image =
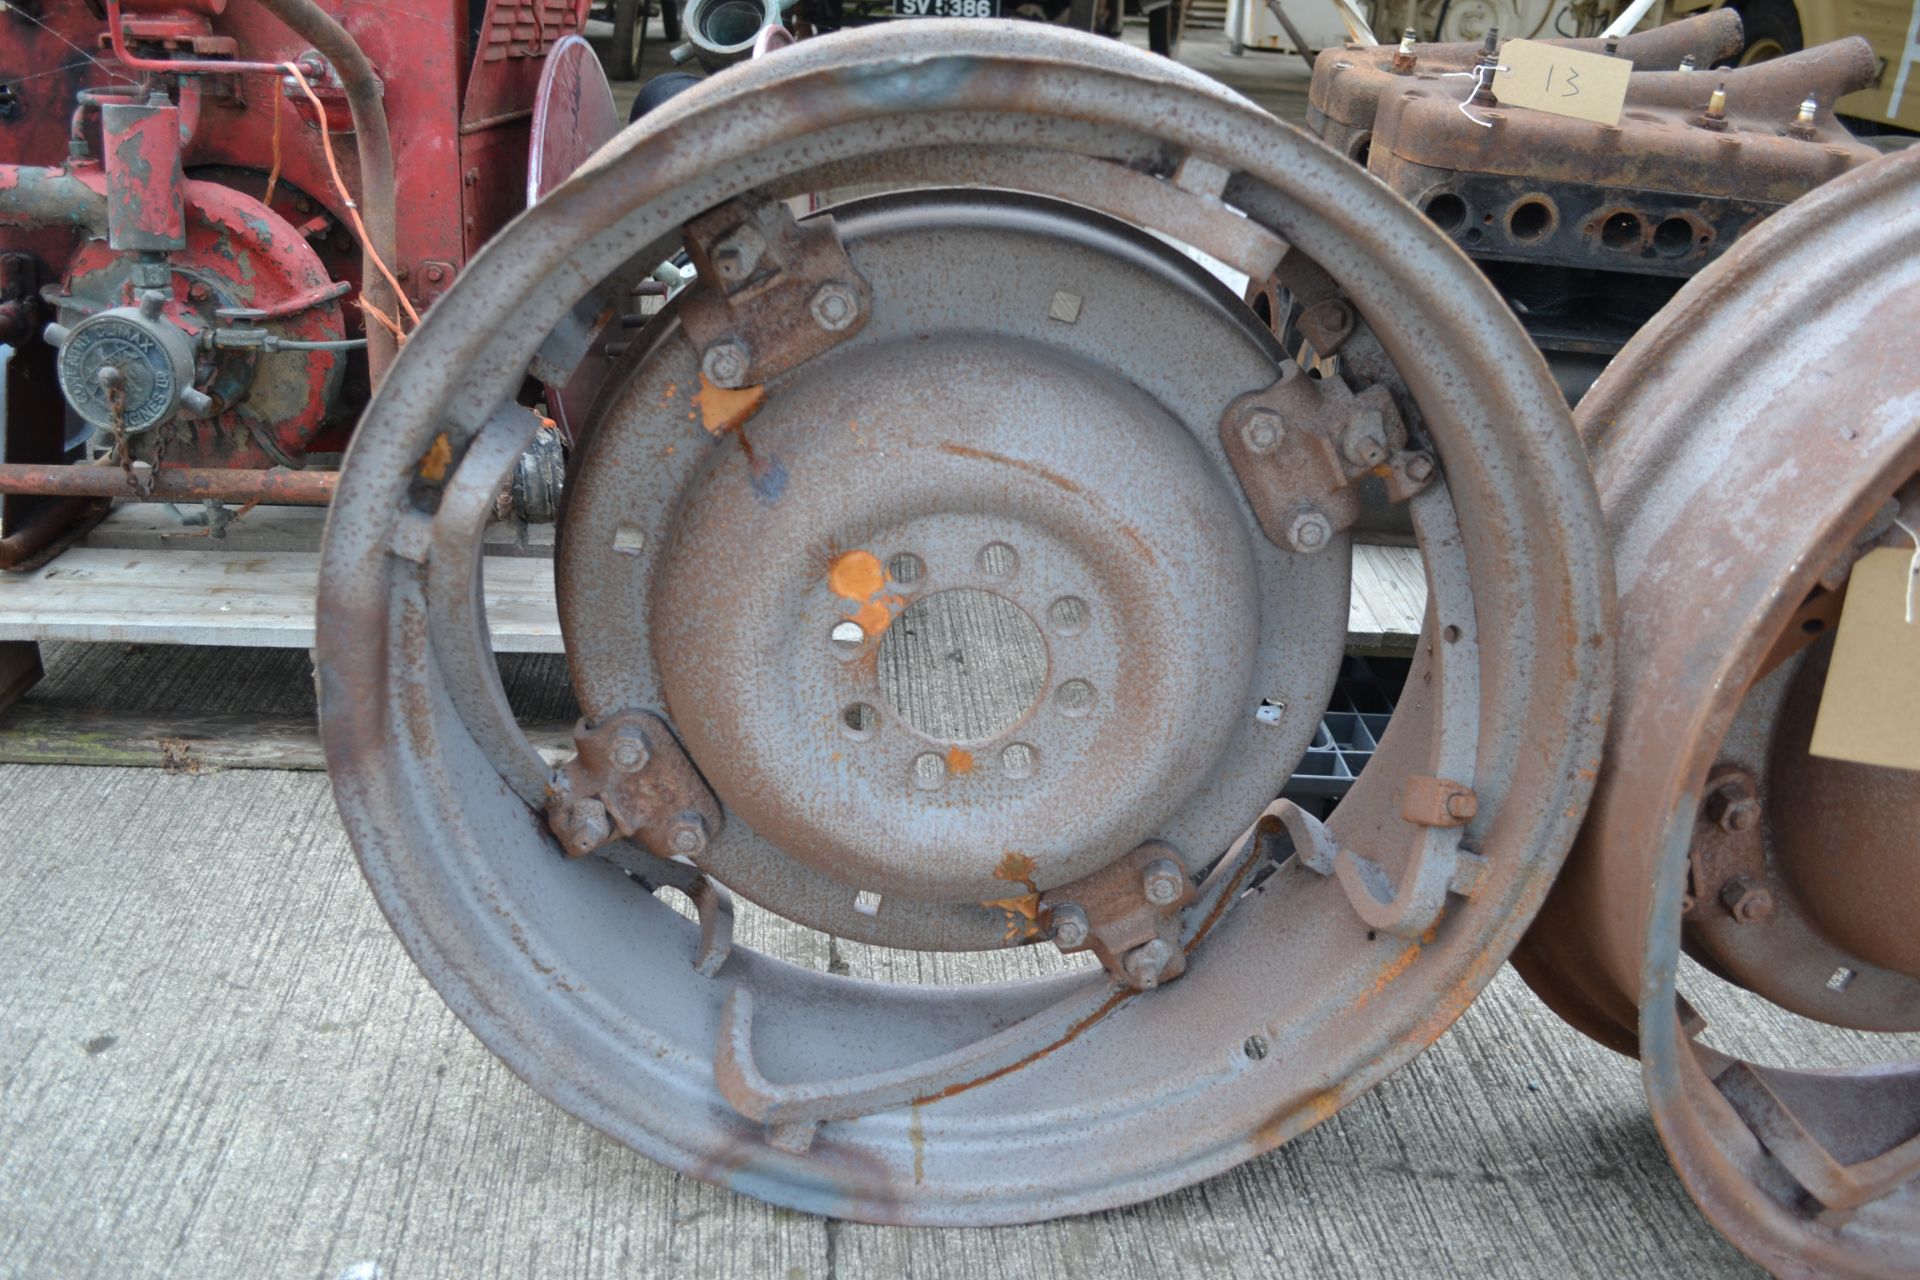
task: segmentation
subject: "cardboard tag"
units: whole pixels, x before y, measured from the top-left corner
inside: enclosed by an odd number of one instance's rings
[[[1572,50],[1531,40],[1517,39],[1507,42],[1499,51],[1500,66],[1492,80],[1493,93],[1502,105],[1523,107],[1608,125],[1617,125],[1623,108],[1632,65],[1628,59]]]
[[[1860,559],[1853,567],[1810,745],[1810,754],[1872,765],[1920,770],[1920,583],[1916,587],[1915,621],[1907,622],[1909,579],[1916,565],[1913,548],[1879,548]]]

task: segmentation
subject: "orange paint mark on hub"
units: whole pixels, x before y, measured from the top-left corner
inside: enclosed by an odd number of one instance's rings
[[[842,553],[834,557],[829,566],[828,579],[829,585],[836,595],[857,603],[867,602],[884,587],[886,579],[884,568],[876,555],[867,550],[855,550]]]
[[[956,746],[949,748],[946,757],[946,762],[949,773],[955,775],[963,775],[971,773],[974,767],[973,754]]]
[[[719,436],[738,429],[763,406],[767,393],[763,385],[736,389],[723,388],[711,383],[703,372],[700,376],[700,389],[693,398],[699,410],[703,426],[713,435]]]

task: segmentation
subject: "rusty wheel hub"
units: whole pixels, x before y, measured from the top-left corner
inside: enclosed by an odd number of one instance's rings
[[[1563,405],[1537,354],[1467,261],[1347,163],[1203,79],[1103,41],[1021,25],[927,21],[810,41],[716,76],[648,116],[481,252],[408,343],[353,440],[323,552],[319,652],[328,758],[342,812],[376,896],[423,970],[489,1046],[558,1103],[662,1162],[775,1201],[841,1217],[939,1224],[1022,1221],[1138,1200],[1230,1166],[1317,1123],[1436,1038],[1497,969],[1539,902],[1580,817],[1604,725],[1610,592],[1591,486]],[[576,448],[556,568],[570,665],[584,712],[576,758],[549,768],[509,715],[478,603],[485,522],[538,417],[516,401],[529,366],[551,386],[611,362]],[[1272,798],[1318,725],[1344,636],[1350,528],[1367,485],[1406,508],[1427,552],[1434,640],[1375,762],[1327,824]],[[1265,278],[1284,254],[1314,261],[1350,298],[1356,327],[1407,375],[1408,396],[1303,375],[1234,300],[1147,229]],[[1101,962],[1049,978],[969,986],[892,985],[793,965],[732,942],[729,887],[793,922],[849,939],[931,950],[1043,946]],[[595,324],[684,243],[701,279],[637,334]],[[793,219],[786,198],[861,184],[918,189]],[[654,896],[667,886],[694,901],[697,927]]]

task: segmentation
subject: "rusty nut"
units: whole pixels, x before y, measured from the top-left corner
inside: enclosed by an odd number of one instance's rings
[[[1776,908],[1774,896],[1768,889],[1745,876],[1736,876],[1724,883],[1720,894],[1721,902],[1737,922],[1742,924],[1764,922],[1773,918]]]
[[[1707,803],[1707,817],[1728,834],[1736,834],[1752,829],[1759,821],[1760,811],[1758,801],[1750,796],[1722,789],[1710,796]]]
[[[1076,949],[1086,944],[1090,930],[1089,921],[1083,909],[1075,904],[1069,903],[1054,907],[1051,912],[1052,938],[1058,948],[1064,951]]]
[[[682,814],[670,832],[668,842],[673,854],[690,858],[696,856],[705,850],[708,844],[708,835],[704,818],[698,813],[689,811]]]
[[[1316,510],[1303,510],[1293,517],[1288,530],[1288,541],[1293,550],[1304,553],[1318,552],[1326,546],[1332,537],[1332,527],[1327,518]]]
[[[822,285],[813,295],[809,303],[809,310],[816,323],[825,331],[837,332],[850,327],[858,316],[859,306],[857,295],[845,285],[835,282],[829,282]]]
[[[1279,445],[1284,433],[1284,422],[1278,414],[1270,410],[1258,409],[1251,413],[1244,424],[1242,432],[1247,448],[1253,452],[1263,454],[1271,451]]]
[[[737,388],[745,384],[751,364],[750,354],[744,344],[734,339],[724,339],[707,348],[702,359],[702,371],[712,384],[725,388]]]
[[[1185,877],[1179,865],[1170,859],[1161,858],[1150,862],[1143,871],[1143,891],[1148,903],[1157,906],[1168,906],[1178,900],[1185,887]]]
[[[634,773],[645,767],[650,758],[650,753],[643,735],[636,728],[624,727],[615,733],[610,752],[610,761],[614,769],[623,773]]]

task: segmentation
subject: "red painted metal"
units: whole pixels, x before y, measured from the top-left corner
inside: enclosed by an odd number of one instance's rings
[[[415,310],[425,311],[476,249],[522,209],[535,88],[549,52],[584,25],[587,0],[489,0],[475,20],[469,0],[314,0],[309,13],[223,0],[107,0],[102,17],[78,3],[50,6],[36,23],[5,23],[0,48],[7,65],[45,69],[12,85],[16,108],[0,125],[0,213],[9,253],[27,254],[63,301],[56,319],[70,326],[90,311],[136,302],[136,252],[169,272],[164,318],[195,336],[224,327],[266,326],[279,340],[330,342],[374,333],[355,301],[364,275],[351,210],[364,208],[370,234]],[[164,447],[147,437],[134,450],[162,466],[260,468],[338,451],[367,394],[366,356],[334,350],[259,353],[206,348],[197,384],[217,405],[208,417],[175,419]],[[386,245],[361,161],[349,93],[362,117],[373,87],[392,137],[395,231]],[[52,395],[20,398],[11,406],[15,434],[44,442],[33,456],[8,461],[62,462],[63,404]],[[364,53],[373,75],[359,79],[309,29],[324,18],[338,23]],[[298,64],[322,105],[319,116],[283,68]],[[9,501],[3,532],[12,532],[30,509]],[[338,179],[324,154],[322,126],[331,134]]]

